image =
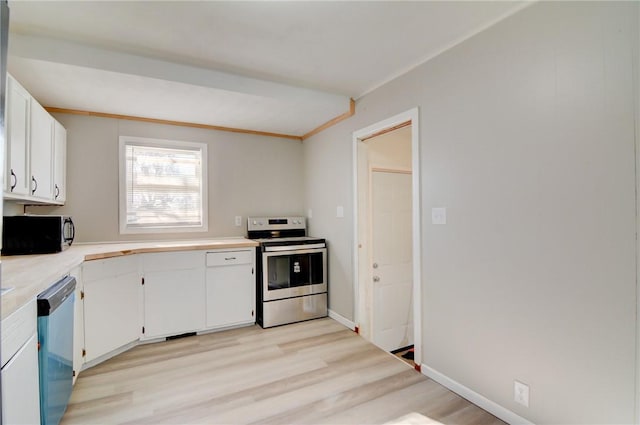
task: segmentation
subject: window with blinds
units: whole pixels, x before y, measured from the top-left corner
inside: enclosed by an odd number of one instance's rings
[[[121,162],[121,184],[120,227],[122,233],[207,231],[206,190],[206,145],[197,143],[158,140],[128,137],[121,137],[120,144]]]

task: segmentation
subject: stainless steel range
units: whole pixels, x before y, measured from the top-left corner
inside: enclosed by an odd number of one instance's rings
[[[248,217],[248,237],[259,242],[257,249],[256,264],[257,323],[264,328],[302,321],[327,316],[327,249],[325,240],[306,236],[306,221],[304,217]]]

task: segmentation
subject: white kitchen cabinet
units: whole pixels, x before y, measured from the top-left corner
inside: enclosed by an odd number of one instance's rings
[[[84,289],[84,324],[85,346],[86,353],[85,362],[89,362],[139,339],[141,332],[141,282],[137,256],[127,256],[98,260],[88,261],[83,264],[82,273]]]
[[[53,200],[57,203],[63,204],[66,200],[66,169],[67,135],[66,130],[59,122],[54,120],[54,153],[53,176]]]
[[[32,97],[30,111],[30,157],[31,179],[31,196],[45,200],[52,200],[54,195],[53,190],[53,136],[54,118]]]
[[[141,261],[144,280],[143,292],[144,308],[144,333],[141,339],[150,339],[202,330],[205,326],[205,287],[204,264],[204,251],[186,251],[182,252],[152,253],[142,254]]]
[[[35,297],[34,299],[2,321],[1,328],[2,339],[1,346],[2,367],[1,371],[2,399],[2,424],[40,424],[38,359],[37,336],[37,313]]]
[[[78,375],[81,370],[84,363],[84,346],[85,342],[84,333],[84,288],[82,278],[81,268],[76,266],[70,273],[71,276],[75,277],[76,281],[74,308],[73,365],[74,376],[73,377],[73,383],[75,384]]]
[[[6,120],[7,126],[5,182],[4,191],[8,198],[16,196],[26,196],[30,195],[31,180],[29,155],[30,107],[31,96],[10,74],[7,78]]]
[[[20,424],[31,425],[40,423],[38,360],[37,336],[35,332],[17,354],[3,367],[1,372],[2,386],[2,415],[4,424]]]
[[[64,204],[66,197],[66,131],[12,76],[7,75],[6,117],[7,129],[4,196],[5,199],[37,204]]]
[[[255,286],[254,265],[255,251],[250,249],[242,250],[216,251],[206,252],[206,324],[207,328],[225,327],[255,322]]]

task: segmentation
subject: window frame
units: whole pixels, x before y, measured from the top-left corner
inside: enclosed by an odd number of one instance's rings
[[[119,226],[120,234],[160,234],[171,233],[204,232],[208,232],[208,189],[207,144],[203,143],[129,136],[119,136]],[[129,226],[126,221],[127,213],[126,163],[126,145],[192,150],[199,150],[201,153],[201,185],[200,187],[202,215],[202,223],[201,225],[147,226]]]

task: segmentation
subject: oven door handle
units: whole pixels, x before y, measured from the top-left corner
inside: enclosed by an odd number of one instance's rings
[[[264,248],[264,252],[268,252],[297,251],[308,250],[315,249],[326,248],[326,243],[318,243],[316,244],[289,245],[277,246],[268,246]]]

